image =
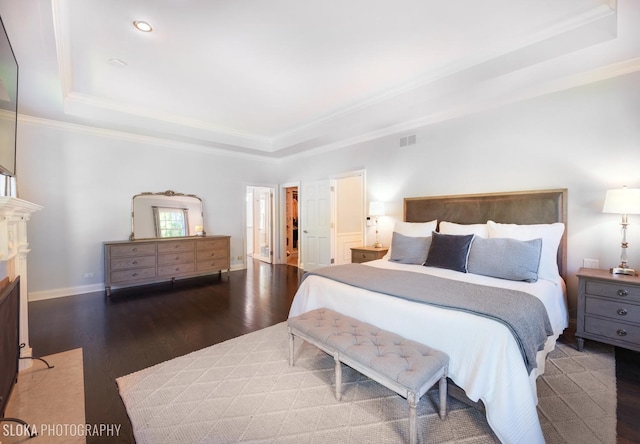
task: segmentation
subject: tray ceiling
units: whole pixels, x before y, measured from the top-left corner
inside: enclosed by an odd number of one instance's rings
[[[335,147],[386,134],[399,133],[426,124],[581,83],[579,74],[601,70],[639,56],[637,45],[621,45],[623,54],[585,62],[577,56],[604,43],[620,40],[621,12],[627,3],[637,26],[637,7],[626,1],[575,0],[547,1],[514,0],[398,1],[274,0],[259,2],[244,0],[109,0],[31,0],[27,2],[0,0],[0,12],[20,65],[20,113],[25,116],[161,138],[200,147],[279,158],[313,149]],[[133,20],[145,20],[153,26],[153,31],[145,34],[133,28]]]

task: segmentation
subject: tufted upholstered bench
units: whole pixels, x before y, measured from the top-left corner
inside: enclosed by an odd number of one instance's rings
[[[420,398],[439,380],[439,415],[443,420],[446,416],[447,384],[446,380],[449,359],[446,354],[420,343],[406,339],[398,335],[325,308],[319,308],[288,319],[290,365],[294,366],[294,340],[296,336],[308,342],[334,357],[335,362],[336,392],[337,401],[341,399],[342,372],[341,362],[349,366],[407,399],[409,406],[409,435],[411,444],[415,444],[417,440],[416,408]]]

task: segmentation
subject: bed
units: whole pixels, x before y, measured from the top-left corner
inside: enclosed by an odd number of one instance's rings
[[[536,378],[544,372],[546,355],[555,347],[556,340],[568,324],[565,281],[566,265],[566,214],[567,190],[550,190],[453,196],[442,196],[404,199],[404,222],[397,223],[394,231],[435,228],[442,232],[461,238],[474,231],[476,236],[519,238],[524,242],[538,234],[538,229],[553,229],[555,238],[550,241],[545,230],[541,236],[539,275],[534,283],[417,264],[392,261],[397,238],[395,232],[389,257],[361,265],[401,273],[406,272],[426,274],[455,281],[464,281],[473,285],[505,288],[534,295],[544,305],[552,331],[535,357],[535,368],[526,368],[519,345],[511,331],[500,322],[468,312],[450,309],[405,299],[365,288],[357,287],[316,275],[307,276],[299,287],[292,304],[290,317],[321,307],[326,307],[444,351],[450,356],[449,376],[455,385],[462,389],[469,399],[484,406],[488,422],[499,439],[506,443],[543,443],[544,439],[537,414]],[[491,234],[482,230],[488,229],[491,220]],[[434,241],[446,236],[434,235]]]

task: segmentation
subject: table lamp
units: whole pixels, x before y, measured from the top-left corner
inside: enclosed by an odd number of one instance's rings
[[[382,245],[379,241],[378,218],[380,216],[384,216],[385,211],[384,210],[384,204],[381,202],[370,202],[369,211],[369,216],[375,217],[376,233],[376,240],[373,246],[376,248],[382,247]]]
[[[621,257],[621,262],[619,266],[610,269],[611,274],[635,275],[636,273],[634,269],[628,267],[627,262],[627,253],[628,243],[626,239],[627,226],[629,225],[628,218],[628,214],[640,214],[640,189],[632,189],[625,187],[621,189],[607,190],[603,209],[603,213],[612,213],[621,214],[622,218],[621,224],[622,226]]]

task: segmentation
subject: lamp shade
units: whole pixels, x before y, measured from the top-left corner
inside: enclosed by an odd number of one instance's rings
[[[369,215],[372,216],[384,216],[385,211],[384,210],[384,204],[381,202],[370,202],[369,211]]]
[[[634,188],[627,188],[626,187],[619,189],[607,190],[603,209],[603,213],[630,214],[640,214],[640,189]]]

